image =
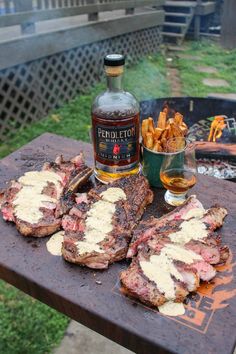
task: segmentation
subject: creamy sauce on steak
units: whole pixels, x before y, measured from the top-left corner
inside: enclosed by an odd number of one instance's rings
[[[177,316],[182,315],[185,313],[185,309],[183,303],[177,303],[170,301],[168,302],[167,302],[161,306],[158,307],[160,313],[165,314],[163,315],[173,316]]]
[[[204,217],[203,216],[205,212],[205,209],[203,208],[192,208],[194,209],[190,209],[183,217],[184,220],[187,220],[193,217],[198,218]]]
[[[102,199],[94,203],[91,207],[87,214],[87,217],[85,221],[85,225],[84,240],[76,243],[78,250],[81,255],[92,252],[104,253],[104,250],[101,249],[98,244],[105,239],[106,236],[112,231],[113,227],[112,223],[112,219],[116,209],[116,202],[120,200],[125,200],[126,196],[124,192],[121,188],[116,188],[112,187],[101,193]]]
[[[65,231],[60,231],[51,236],[49,240],[47,241],[46,245],[48,252],[55,256],[61,256],[62,254],[61,250],[62,248],[63,239]]]
[[[157,287],[165,296],[168,301],[162,306],[159,309],[162,313],[171,316],[175,316],[184,314],[184,306],[173,302],[176,297],[175,292],[175,283],[171,276],[175,276],[176,280],[184,281],[183,277],[178,271],[173,262],[174,260],[183,262],[186,264],[191,264],[196,260],[202,260],[201,256],[190,250],[184,248],[185,244],[192,240],[200,240],[207,236],[206,226],[200,219],[204,213],[204,209],[199,212],[197,208],[192,211],[191,210],[185,215],[185,219],[190,219],[184,221],[181,225],[181,229],[178,231],[169,235],[170,239],[175,244],[168,244],[162,248],[160,255],[152,255],[149,261],[143,261],[139,263],[144,273],[150,280],[155,282]],[[196,217],[192,219],[188,218]]]
[[[202,260],[202,257],[190,250],[185,249],[178,245],[169,244],[164,247],[161,251],[160,255],[152,255],[149,261],[140,261],[140,265],[143,272],[149,279],[155,283],[159,291],[163,293],[168,300],[173,300],[176,298],[175,291],[175,283],[171,276],[175,276],[176,280],[184,281],[182,274],[178,270],[175,265],[173,261],[181,261],[187,264],[191,264],[196,260]]]
[[[185,244],[192,240],[200,240],[206,237],[207,237],[208,231],[207,233],[206,225],[200,220],[202,219],[195,218],[188,220],[184,221],[181,225],[181,229],[180,230],[169,235],[170,238],[172,242],[184,245]]]
[[[165,256],[170,259],[183,262],[186,264],[192,264],[194,260],[202,260],[202,257],[191,250],[185,248],[179,245],[173,244],[167,244],[163,249],[162,251]]]
[[[53,198],[42,193],[44,188],[51,182],[55,185],[58,192],[58,196],[62,189],[61,184],[61,177],[57,174],[53,172],[49,171],[30,171],[32,172],[27,172],[18,180],[22,185],[21,190],[17,193],[16,197],[13,201],[14,211],[15,216],[21,220],[32,224],[37,223],[43,216],[43,212],[39,209],[45,207],[45,203],[57,203],[57,199]]]

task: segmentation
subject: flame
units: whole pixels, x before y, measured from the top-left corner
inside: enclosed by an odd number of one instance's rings
[[[211,141],[216,142],[216,140],[220,138],[222,136],[223,130],[226,126],[225,120],[224,116],[215,116],[214,119],[211,124],[210,132],[208,138],[209,143]]]
[[[236,264],[236,262],[232,264],[232,254],[231,252],[228,260],[226,264],[219,266],[216,267],[218,274],[216,278],[210,283],[203,283],[199,289],[199,291],[204,297],[204,295],[212,298],[213,302],[211,308],[213,310],[221,309],[227,307],[228,303],[223,303],[236,295],[236,289],[230,289],[218,290],[216,289],[220,286],[225,285],[232,283],[233,279],[234,279],[233,274],[233,268]]]

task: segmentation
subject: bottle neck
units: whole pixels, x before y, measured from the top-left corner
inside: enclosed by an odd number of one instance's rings
[[[108,75],[107,78],[107,85],[108,91],[116,92],[121,91],[122,91],[123,86],[122,88],[123,75],[122,74],[117,76],[112,76]]]

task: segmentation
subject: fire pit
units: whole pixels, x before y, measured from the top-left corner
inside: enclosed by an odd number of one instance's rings
[[[189,127],[189,139],[193,141],[197,141],[197,160],[199,173],[223,179],[229,179],[236,182],[236,101],[213,98],[180,97],[178,98],[170,98],[154,99],[141,102],[141,119],[151,116],[156,120],[159,113],[162,109],[163,105],[167,103],[171,109],[178,111],[183,114],[186,122]],[[221,129],[216,131],[214,136],[214,130],[211,131],[212,138],[210,140],[216,139],[216,142],[208,141],[212,122],[215,116],[223,116],[224,120],[218,119]]]

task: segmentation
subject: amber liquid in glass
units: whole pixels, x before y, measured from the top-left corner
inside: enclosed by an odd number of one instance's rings
[[[194,174],[190,171],[186,171],[181,169],[172,169],[161,172],[160,177],[162,183],[165,188],[166,189],[175,194],[180,194],[185,193],[190,189],[196,184],[196,178]]]

